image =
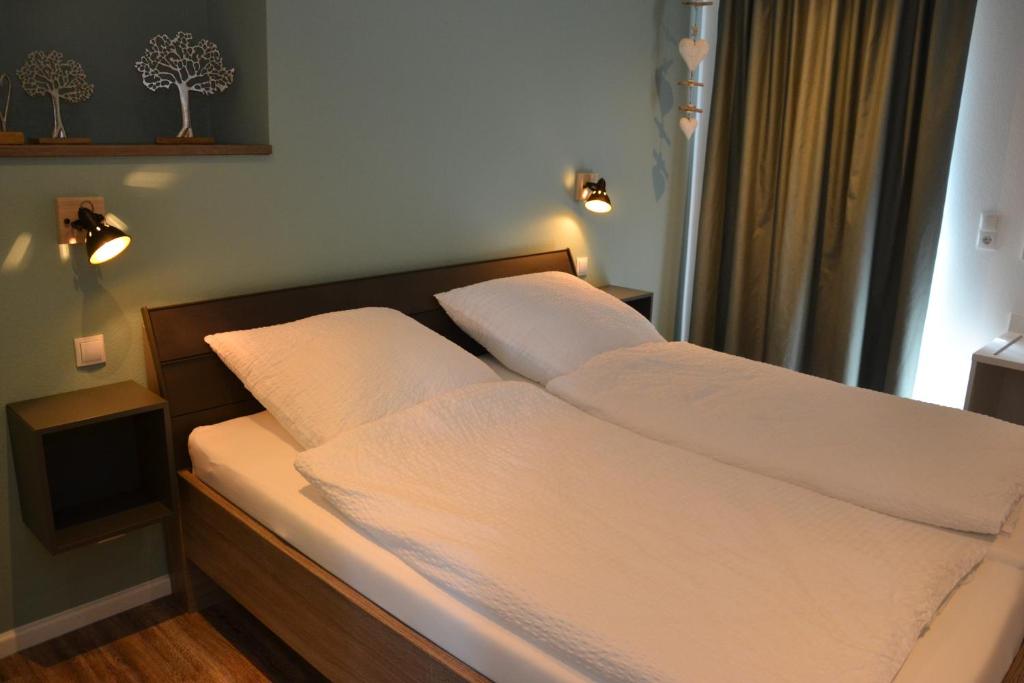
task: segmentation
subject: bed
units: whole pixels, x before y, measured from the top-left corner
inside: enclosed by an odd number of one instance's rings
[[[208,580],[232,596],[324,674],[334,680],[419,681],[488,680],[484,676],[402,622],[300,552],[198,478],[192,470],[187,447],[188,435],[196,428],[260,412],[263,408],[205,344],[204,337],[211,333],[276,324],[331,311],[371,306],[396,308],[477,355],[484,351],[449,319],[432,296],[437,292],[499,277],[549,271],[576,273],[569,250],[548,252],[154,308],[141,311],[147,338],[147,369],[149,386],[166,398],[170,406],[172,443],[179,475],[178,518],[164,524],[172,590],[193,610],[211,593]]]
[[[390,680],[579,680],[581,674],[452,599],[340,520],[290,466],[296,447],[201,341],[207,333],[283,322],[325,311],[373,305],[395,307],[478,354],[481,350],[452,324],[432,300],[435,292],[494,277],[549,270],[572,272],[572,256],[564,251],[144,311],[150,350],[151,382],[171,404],[175,450],[180,469],[180,520],[168,525],[168,551],[175,591],[194,607],[198,598],[198,578],[205,574],[247,608],[326,675],[335,679]],[[990,557],[954,593],[912,653],[897,681],[999,680],[1020,643],[1024,621],[1024,574],[1009,564]],[[213,425],[194,434],[190,463],[187,436],[199,425]]]
[[[190,446],[196,477],[251,514],[256,521],[435,643],[494,679],[557,682],[584,680],[580,673],[457,601],[348,525],[291,465],[299,448],[268,413],[262,412],[195,431]],[[896,682],[997,681],[1016,652],[1024,629],[1024,572],[994,559],[987,559],[954,594],[918,644]]]

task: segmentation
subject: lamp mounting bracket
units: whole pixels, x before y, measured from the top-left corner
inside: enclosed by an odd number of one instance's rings
[[[75,244],[84,242],[82,235],[71,224],[78,220],[78,209],[84,205],[97,214],[106,214],[104,198],[99,196],[81,196],[79,197],[60,197],[56,199],[56,208],[58,228],[58,244]]]
[[[583,201],[587,196],[586,185],[590,183],[596,183],[601,177],[601,175],[597,173],[585,172],[576,172],[575,195],[575,201]]]

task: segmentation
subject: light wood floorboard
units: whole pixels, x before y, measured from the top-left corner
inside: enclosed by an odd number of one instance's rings
[[[196,613],[185,613],[168,597],[99,622],[0,660],[0,681],[208,681],[212,682],[323,681],[323,677],[239,605],[230,600]]]
[[[263,682],[268,681],[325,681],[323,677],[238,604],[230,600],[196,613],[183,613],[170,598],[165,598],[102,621],[4,659],[0,659],[0,681],[64,682],[155,681]],[[1003,683],[1024,683],[1024,650],[1022,646]]]

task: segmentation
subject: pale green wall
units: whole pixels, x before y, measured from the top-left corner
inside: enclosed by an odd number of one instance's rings
[[[652,154],[662,154],[667,166],[680,163],[683,144],[659,142],[656,119],[676,138],[671,98],[657,98],[654,73],[660,62],[662,81],[675,80],[672,42],[686,27],[663,28],[661,12],[675,13],[674,3],[634,0],[438,0],[431,2],[365,0],[268,1],[271,157],[193,160],[0,161],[0,403],[129,378],[145,381],[139,307],[565,246],[591,256],[597,279],[661,291],[658,326],[670,331],[679,225],[679,178],[673,177],[662,194]],[[109,543],[51,557],[21,524],[6,436],[0,442],[0,489],[10,493],[0,513],[0,632],[164,573],[161,533],[150,528]],[[53,201],[57,195],[101,194],[138,237],[128,253],[102,269],[85,266],[79,250],[64,264],[55,245]],[[602,217],[581,214],[564,187],[576,167],[588,167],[606,174],[616,211]],[[103,332],[107,337],[108,364],[95,372],[76,371],[73,364],[72,337]]]

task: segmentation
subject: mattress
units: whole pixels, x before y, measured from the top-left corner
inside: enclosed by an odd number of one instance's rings
[[[488,677],[500,681],[583,681],[581,673],[467,607],[345,523],[321,496],[292,466],[299,448],[268,413],[260,413],[194,431],[189,442],[195,475],[320,565],[420,633]],[[896,679],[897,683],[980,681],[1000,681],[1024,637],[1024,571],[994,559],[987,559],[952,595],[919,642]]]

